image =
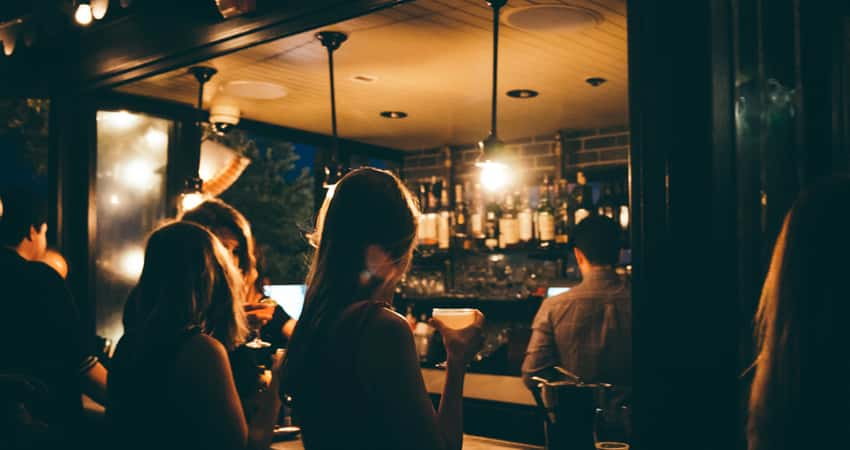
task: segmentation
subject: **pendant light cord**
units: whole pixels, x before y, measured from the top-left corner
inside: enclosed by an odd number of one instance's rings
[[[330,87],[330,91],[332,124],[333,148],[332,155],[331,154],[332,161],[336,162],[338,149],[338,136],[337,123],[335,99],[334,65],[333,60],[333,49],[329,46],[327,49],[328,53]]]
[[[496,137],[497,135],[497,98],[498,94],[497,90],[498,70],[498,49],[499,27],[499,13],[501,6],[498,1],[492,4],[493,14],[493,61],[492,84],[491,107],[491,136]]]

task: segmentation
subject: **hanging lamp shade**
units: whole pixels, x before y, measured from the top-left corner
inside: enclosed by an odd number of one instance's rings
[[[203,194],[215,197],[220,195],[235,183],[251,162],[251,160],[217,141],[207,140],[201,144],[201,153],[199,167],[199,177],[203,180],[202,189]]]
[[[504,164],[505,150],[504,143],[499,139],[497,131],[498,70],[498,53],[499,19],[500,9],[506,4],[508,0],[487,0],[486,3],[493,9],[493,55],[491,97],[491,126],[489,135],[479,142],[480,155],[475,165],[481,168],[481,183],[487,190],[499,190],[507,184],[510,174],[508,167]]]

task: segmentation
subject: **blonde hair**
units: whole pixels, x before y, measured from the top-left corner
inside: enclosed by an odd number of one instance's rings
[[[836,262],[832,256],[850,256],[850,237],[847,230],[850,219],[846,204],[850,198],[850,179],[834,179],[819,184],[798,199],[786,217],[774,248],[770,265],[763,287],[756,317],[756,335],[758,350],[749,401],[748,433],[749,450],[775,450],[828,447],[827,443],[840,436],[834,432],[845,429],[850,417],[847,408],[850,395],[846,380],[850,373],[846,345],[850,338],[850,330],[846,323],[850,313],[850,301],[846,292],[844,267]]]
[[[205,228],[189,222],[174,222],[163,226],[153,232],[148,240],[143,271],[136,286],[132,290],[125,307],[124,322],[128,331],[135,331],[150,337],[172,334],[196,326],[219,341],[230,350],[243,343],[248,332],[244,310],[244,291],[240,274],[220,241]]]

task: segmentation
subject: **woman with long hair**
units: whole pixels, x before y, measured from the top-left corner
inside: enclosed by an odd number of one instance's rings
[[[836,448],[845,446],[843,434],[850,422],[850,390],[846,381],[850,375],[850,359],[847,354],[850,308],[846,283],[846,266],[839,261],[850,254],[850,236],[848,230],[850,191],[850,179],[843,178],[822,182],[798,198],[786,218],[776,243],[762,293],[756,319],[759,348],[749,402],[748,437],[750,450],[770,450]]]
[[[280,357],[275,357],[270,385],[256,393],[247,419],[234,384],[227,352],[244,342],[246,332],[242,280],[221,243],[206,228],[186,222],[175,222],[157,229],[149,238],[142,273],[125,306],[133,319],[116,349],[108,379],[109,398],[107,416],[115,427],[118,447],[127,448],[219,448],[268,448],[280,403],[277,391]]]
[[[483,316],[477,311],[475,325],[461,330],[448,329],[438,320],[431,321],[443,337],[447,353],[446,381],[439,409],[435,411],[424,385],[410,327],[404,318],[390,308],[395,287],[410,265],[415,243],[418,212],[412,196],[396,176],[384,170],[361,168],[344,176],[322,206],[312,238],[316,247],[307,281],[305,303],[284,364],[284,389],[293,399],[295,417],[301,422],[305,449],[365,448],[374,449],[459,449],[462,444],[462,388],[467,364],[480,346]]]
[[[266,297],[263,292],[257,265],[257,250],[250,223],[238,210],[220,199],[206,199],[205,201],[182,215],[181,220],[196,223],[209,229],[222,243],[228,251],[243,276],[243,285],[246,292],[246,311],[250,322],[262,323],[260,334],[261,339],[270,343],[273,348],[285,347],[294,329],[296,322],[279,305],[269,308],[259,302]]]

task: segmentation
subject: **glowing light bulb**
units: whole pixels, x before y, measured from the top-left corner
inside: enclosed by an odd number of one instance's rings
[[[490,191],[497,191],[505,187],[510,180],[510,176],[507,165],[491,161],[487,161],[478,165],[481,167],[481,185],[486,189]]]
[[[165,132],[152,128],[145,133],[144,138],[146,142],[151,149],[158,150],[162,150],[167,146],[168,138]]]
[[[139,191],[147,191],[153,188],[157,177],[153,167],[148,161],[142,160],[133,160],[124,165],[120,172],[121,176],[120,180],[129,187]]]
[[[115,205],[120,205],[120,198],[116,195],[114,194],[110,196],[110,204]]]
[[[183,212],[188,211],[193,209],[197,207],[204,202],[205,198],[204,194],[197,192],[183,193],[180,201]]]
[[[76,10],[74,17],[77,23],[84,26],[88,25],[92,22],[93,18],[92,10],[89,2],[83,2],[81,1]]]
[[[125,131],[139,124],[142,119],[142,117],[124,110],[120,111],[98,111],[97,116],[97,120],[103,122],[104,126],[113,131]]]
[[[118,264],[118,272],[129,280],[136,280],[140,275],[144,266],[144,252],[142,248],[138,247],[130,247],[120,254]]]

